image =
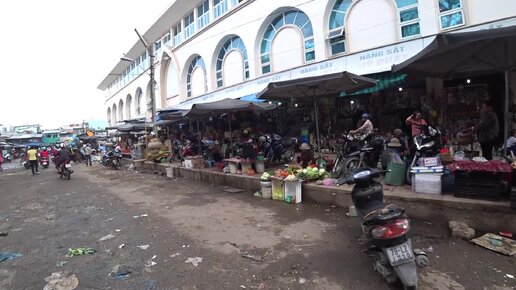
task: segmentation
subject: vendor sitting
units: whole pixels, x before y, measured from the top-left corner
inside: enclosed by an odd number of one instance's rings
[[[314,154],[311,147],[307,143],[303,143],[300,147],[301,153],[297,160],[303,169],[304,168],[308,167],[308,165],[313,164],[315,163],[315,159]]]
[[[405,146],[404,147],[401,141],[400,143],[400,139],[396,138],[392,138],[387,145],[387,149],[382,153],[381,161],[383,169],[387,168],[389,161],[390,163],[393,159],[393,155],[396,154],[400,157],[404,156],[408,153]]]

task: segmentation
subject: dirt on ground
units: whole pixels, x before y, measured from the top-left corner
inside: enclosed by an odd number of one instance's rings
[[[138,173],[134,171],[116,171],[98,166],[88,168],[78,163],[70,181],[61,180],[54,169],[42,170],[42,174],[33,176],[23,169],[0,172],[0,232],[5,232],[8,236],[0,236],[0,252],[20,253],[24,256],[0,262],[0,289],[52,289],[52,283],[66,282],[73,287],[76,278],[78,285],[76,289],[398,289],[399,285],[388,286],[374,270],[359,241],[361,231],[358,219],[346,217],[346,210],[307,202],[295,205],[255,197],[252,192],[228,193],[224,187],[180,178],[171,180],[155,175]],[[420,289],[515,289],[516,262],[514,257],[506,257],[464,241],[450,238],[446,224],[434,224],[430,221],[413,221],[413,247],[429,250],[430,266],[419,270]],[[67,256],[68,249],[83,246],[94,248],[96,253],[71,257]]]

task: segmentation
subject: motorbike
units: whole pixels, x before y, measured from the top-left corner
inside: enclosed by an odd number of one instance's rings
[[[341,174],[347,175],[362,167],[367,167],[376,168],[381,157],[382,153],[384,149],[384,144],[385,142],[382,138],[372,135],[367,136],[362,147],[355,151],[345,156],[345,157],[342,161],[342,165],[340,165]]]
[[[60,175],[60,178],[64,178],[63,177],[68,180],[70,180],[71,176],[71,175],[73,172],[73,170],[71,168],[71,162],[68,160],[60,165],[58,170]]]
[[[117,170],[121,167],[121,162],[122,156],[121,151],[111,150],[104,155],[101,162],[103,166],[110,166]]]
[[[352,175],[337,181],[338,186],[345,184],[354,185],[351,195],[352,200],[362,224],[363,238],[367,247],[366,252],[373,260],[374,269],[378,272],[391,284],[399,280],[405,289],[417,289],[417,271],[416,266],[421,267],[427,266],[429,262],[427,255],[421,250],[412,248],[410,220],[406,214],[404,209],[395,205],[385,203],[382,184],[375,179],[387,171],[365,167],[359,169]]]
[[[42,157],[40,161],[41,164],[43,168],[48,168],[49,166],[49,158],[47,157]]]
[[[29,169],[31,168],[30,163],[26,155],[25,157],[24,157],[20,159],[20,163],[22,164],[25,169]]]
[[[339,140],[339,145],[336,149],[337,156],[334,162],[334,165],[331,172],[332,178],[338,179],[344,173],[343,169],[345,162],[347,156],[354,152],[357,152],[364,145],[364,141],[368,135],[358,134],[360,135],[348,133],[344,133]]]
[[[436,127],[428,125],[419,126],[421,129],[421,133],[415,136],[413,140],[413,146],[415,151],[410,163],[407,169],[406,174],[406,180],[408,184],[412,184],[412,168],[418,165],[419,158],[426,157],[433,157],[438,155],[439,151],[442,146],[442,134],[440,130]]]
[[[11,163],[12,161],[12,157],[10,153],[6,152],[4,153],[3,154],[3,158],[4,162],[6,162]]]
[[[279,135],[275,134],[264,134],[259,137],[263,150],[264,156],[268,164],[270,164],[275,161],[287,162],[288,163],[294,160],[296,150],[299,142],[297,138],[291,138],[284,140],[284,138]]]

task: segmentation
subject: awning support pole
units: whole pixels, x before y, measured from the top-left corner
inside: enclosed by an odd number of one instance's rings
[[[321,157],[321,153],[320,134],[318,117],[318,106],[316,98],[314,94],[314,115],[316,126],[317,144],[318,148],[319,160]]]
[[[503,149],[504,147],[503,157],[506,158],[507,156],[507,143],[509,131],[510,122],[509,121],[509,115],[510,93],[510,72],[506,69],[504,73],[505,79],[505,89],[504,110],[504,142]]]

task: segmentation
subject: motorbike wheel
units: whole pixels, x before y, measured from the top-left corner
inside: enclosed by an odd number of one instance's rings
[[[25,169],[30,169],[30,164],[29,163],[25,163],[24,166]]]
[[[349,157],[345,159],[344,159],[343,163],[342,172],[346,174],[351,173],[360,167],[360,157],[358,156],[352,156],[354,157]]]
[[[71,174],[69,170],[66,170],[65,173],[65,178],[68,180],[70,180],[71,176]]]
[[[290,149],[285,152],[284,158],[287,163],[289,163],[293,161],[295,157],[295,153],[293,148]]]
[[[338,157],[335,161],[331,174],[332,178],[337,179],[342,175],[343,168],[344,162],[343,162],[344,160],[340,157]]]

